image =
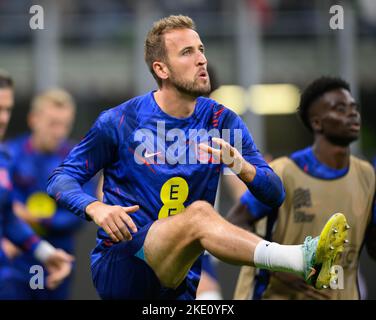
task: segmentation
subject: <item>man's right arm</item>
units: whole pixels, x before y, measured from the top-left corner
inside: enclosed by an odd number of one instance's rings
[[[108,115],[104,111],[92,127],[79,144],[72,149],[68,156],[59,167],[54,170],[47,183],[47,192],[52,197],[61,205],[82,218],[92,220],[86,213],[86,207],[98,199],[84,192],[81,186],[88,181],[101,169],[110,163],[115,152],[115,139],[114,135],[111,131],[111,127],[108,123]]]
[[[128,214],[138,210],[139,206],[124,207],[117,205],[108,205],[85,193],[81,186],[90,179],[101,169],[106,167],[113,162],[117,153],[117,134],[114,128],[115,120],[110,118],[109,112],[103,112],[88,133],[79,144],[75,146],[63,163],[55,170],[48,181],[47,190],[48,194],[56,200],[56,202],[79,216],[87,220],[92,220],[106,232],[115,243],[126,239],[130,240],[132,237],[128,228],[135,232],[137,231],[136,226]]]

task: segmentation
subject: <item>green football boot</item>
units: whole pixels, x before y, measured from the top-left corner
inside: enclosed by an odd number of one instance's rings
[[[314,238],[310,237],[306,238],[303,245],[304,269],[304,277],[307,283],[318,289],[324,289],[329,288],[331,283],[336,283],[337,279],[337,273],[332,268],[339,253],[343,252],[345,244],[348,243],[347,237],[350,227],[347,223],[346,218],[342,213],[333,214],[322,230],[320,236]]]

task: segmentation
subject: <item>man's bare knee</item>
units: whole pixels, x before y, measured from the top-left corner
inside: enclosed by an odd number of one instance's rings
[[[211,204],[205,201],[195,201],[189,206],[187,208],[188,223],[185,226],[187,232],[192,235],[193,238],[198,239],[202,237],[202,231],[205,232],[207,226],[211,224],[219,215]]]
[[[194,215],[198,215],[202,218],[207,216],[210,215],[217,214],[217,213],[212,205],[209,203],[208,202],[199,200],[192,203],[187,209],[191,210],[190,211],[190,214]]]

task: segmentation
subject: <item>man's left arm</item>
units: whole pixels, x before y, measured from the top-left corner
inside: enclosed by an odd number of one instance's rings
[[[212,138],[212,141],[220,147],[220,150],[200,143],[200,149],[209,153],[226,165],[245,183],[248,189],[258,200],[272,208],[277,208],[282,204],[285,198],[285,191],[281,180],[275,172],[270,167],[263,158],[256,146],[251,135],[243,121],[231,110],[225,120],[223,127],[230,129],[230,141],[226,142],[225,140],[217,138]]]

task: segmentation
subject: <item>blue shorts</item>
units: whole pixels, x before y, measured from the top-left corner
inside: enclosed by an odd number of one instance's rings
[[[145,261],[143,253],[143,246],[148,231],[152,223],[149,223],[138,230],[133,236],[132,240],[115,244],[104,251],[102,256],[92,267],[92,276],[94,285],[99,295],[103,299],[159,299],[194,300],[196,295],[197,283],[189,280],[187,276],[179,287],[174,289],[163,287],[154,272]]]

